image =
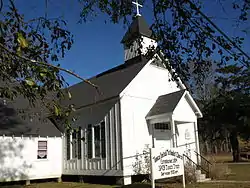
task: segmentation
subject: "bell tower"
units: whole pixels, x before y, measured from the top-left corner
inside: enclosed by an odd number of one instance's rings
[[[137,1],[132,3],[137,6],[137,13],[132,22],[128,30],[125,34],[121,42],[123,44],[124,48],[124,59],[125,63],[132,59],[137,58],[146,54],[148,50],[149,49],[156,48],[157,44],[155,40],[153,39],[152,32],[149,27],[144,18],[140,15],[139,11],[139,7],[143,7],[140,5]]]

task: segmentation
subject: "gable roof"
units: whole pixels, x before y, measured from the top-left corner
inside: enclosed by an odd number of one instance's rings
[[[67,103],[74,104],[76,109],[90,105],[100,101],[106,100],[118,96],[122,91],[133,79],[140,71],[144,67],[148,61],[146,58],[142,58],[140,62],[136,63],[132,62],[123,64],[113,68],[109,70],[99,74],[89,79],[90,82],[98,86],[98,90],[89,84],[85,83],[86,82],[81,82],[72,86],[68,88],[72,95],[72,99],[65,102]]]
[[[105,117],[108,113],[115,105],[119,100],[119,98],[116,98],[100,103],[96,105],[92,105],[75,111],[72,115],[76,120],[77,121],[73,122],[71,126],[74,128],[79,127],[77,126],[82,126],[90,124],[93,125],[99,124],[101,121],[105,120]]]
[[[149,112],[146,116],[147,117],[158,115],[166,113],[170,113],[174,111],[175,108],[184,94],[186,90],[181,90],[171,93],[165,95],[159,96],[152,108],[151,108]]]
[[[35,107],[31,107],[27,99],[23,98],[24,97],[18,96],[14,101],[6,100],[6,104],[0,102],[0,135],[15,136],[31,136],[29,135],[38,136],[61,136],[61,133],[55,126],[47,117],[45,112],[42,109],[41,104],[37,103]]]

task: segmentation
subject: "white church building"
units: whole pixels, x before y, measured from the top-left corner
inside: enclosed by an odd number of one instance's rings
[[[131,176],[138,174],[138,157],[146,150],[151,147],[162,147],[171,148],[180,147],[197,164],[197,153],[200,154],[197,124],[197,118],[201,118],[202,114],[181,80],[176,81],[172,80],[171,72],[166,69],[163,62],[162,55],[156,53],[149,59],[145,58],[146,48],[157,45],[152,36],[152,32],[142,16],[137,15],[130,26],[122,41],[124,48],[124,63],[91,78],[91,82],[98,86],[98,91],[87,83],[83,82],[73,85],[69,89],[72,94],[72,99],[64,102],[68,104],[74,104],[76,110],[74,115],[75,121],[73,126],[78,131],[65,132],[48,120],[21,120],[13,110],[16,106],[20,107],[24,104],[15,104],[9,107],[3,103],[2,107],[6,108],[18,118],[18,121],[8,119],[8,122],[0,121],[0,181],[7,181],[28,180],[50,178],[59,178],[63,175],[92,176],[115,176],[120,178],[123,184],[131,184]],[[137,49],[141,47],[141,54]],[[137,43],[139,37],[141,44]]]

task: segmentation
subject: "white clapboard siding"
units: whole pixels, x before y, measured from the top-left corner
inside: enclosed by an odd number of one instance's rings
[[[108,111],[103,119],[105,122],[105,130],[106,158],[95,158],[89,159],[87,153],[88,155],[87,142],[87,125],[81,125],[83,135],[85,139],[82,143],[82,150],[81,159],[73,159],[67,160],[67,151],[66,136],[64,139],[64,158],[63,156],[64,163],[63,174],[68,175],[95,175],[118,176],[122,176],[122,170],[121,159],[122,155],[121,140],[120,109],[120,105],[119,101],[114,104],[110,110]]]
[[[5,181],[10,181],[29,180],[38,179],[57,178],[61,177],[62,173],[62,137],[12,137],[0,136],[0,182]],[[37,159],[38,149],[38,141],[47,141],[47,159]]]

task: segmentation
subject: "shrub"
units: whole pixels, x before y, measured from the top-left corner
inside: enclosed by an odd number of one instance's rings
[[[186,183],[193,183],[197,182],[196,173],[196,169],[192,164],[188,163],[186,163],[184,167],[185,169],[185,177]]]
[[[231,172],[231,170],[227,164],[223,163],[217,164],[219,163],[212,163],[212,165],[210,167],[210,173],[209,175],[211,179],[218,179],[227,178],[227,177]]]
[[[212,156],[209,158],[209,162],[213,165],[210,165],[209,173],[209,177],[212,179],[219,179],[226,178],[231,172],[231,170],[227,164],[223,163],[217,163],[216,157]]]

